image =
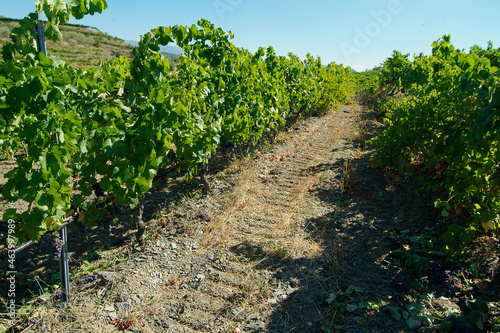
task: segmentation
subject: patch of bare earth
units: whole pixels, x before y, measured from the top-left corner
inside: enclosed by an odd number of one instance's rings
[[[212,165],[208,179],[212,188],[208,196],[192,198],[187,194],[173,206],[163,210],[158,209],[174,191],[182,191],[181,187],[163,186],[148,195],[144,216],[149,216],[149,238],[141,251],[133,251],[125,246],[117,250],[130,258],[119,265],[108,265],[107,273],[99,272],[97,280],[92,282],[73,280],[71,300],[60,312],[53,309],[25,331],[66,332],[111,332],[121,330],[134,330],[138,332],[322,332],[322,328],[346,332],[399,332],[405,330],[404,323],[395,321],[380,309],[385,305],[399,302],[395,287],[405,276],[386,265],[385,254],[396,247],[387,236],[401,231],[401,220],[427,219],[424,206],[410,197],[411,187],[393,175],[381,173],[368,167],[369,149],[364,148],[364,140],[379,127],[371,112],[360,107],[344,106],[338,111],[302,121],[286,132],[279,134],[275,143],[259,152],[252,158],[237,159],[225,166]],[[355,291],[351,298],[375,305],[370,308],[336,310],[326,301],[332,293],[340,295],[350,287]]]

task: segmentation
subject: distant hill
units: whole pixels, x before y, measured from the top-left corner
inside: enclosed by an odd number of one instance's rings
[[[178,62],[179,57],[184,51],[184,50],[176,45],[169,45],[165,46],[160,46],[160,53],[166,57],[168,59],[171,66],[175,66]],[[125,41],[125,42],[134,47],[138,46],[138,41],[126,40]]]
[[[184,52],[182,48],[181,48],[176,45],[168,45],[166,46],[161,46],[160,48],[160,52],[169,54],[178,55],[182,54]],[[126,40],[124,41],[134,47],[138,46],[138,41]]]
[[[59,26],[64,38],[62,42],[57,44],[47,40],[47,47],[48,55],[56,55],[65,61],[76,67],[90,67],[97,66],[100,61],[110,60],[117,56],[123,56],[131,58],[131,51],[133,47],[131,45],[120,39],[101,32],[96,28],[87,27],[79,25],[65,25]],[[19,24],[19,20],[4,18],[0,18],[0,47],[9,42],[9,35],[12,28]],[[0,61],[2,60],[0,53]]]

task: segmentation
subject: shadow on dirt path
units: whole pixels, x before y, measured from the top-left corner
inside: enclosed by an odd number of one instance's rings
[[[424,226],[436,218],[436,213],[424,198],[416,198],[414,194],[415,186],[394,174],[381,172],[370,167],[369,162],[372,151],[364,148],[364,139],[375,136],[376,125],[370,128],[366,123],[376,121],[373,113],[358,111],[354,119],[365,124],[364,138],[360,140],[352,140],[352,132],[346,137],[338,138],[339,142],[347,139],[341,147],[334,144],[322,163],[303,169],[301,173],[314,176],[317,181],[310,191],[331,211],[303,222],[310,238],[321,244],[323,252],[315,258],[299,259],[284,261],[275,278],[300,286],[297,291],[289,295],[283,304],[275,310],[267,329],[273,332],[318,332],[323,331],[366,332],[399,332],[407,329],[404,323],[394,320],[391,314],[382,310],[387,306],[400,306],[405,303],[400,294],[409,284],[404,271],[393,269],[385,258],[390,251],[401,247],[393,236],[405,231],[408,225],[420,223]]]
[[[230,162],[221,156],[208,177],[212,190],[207,197],[199,197],[201,190],[197,182],[187,182],[174,175],[158,179],[157,186],[146,198],[145,215],[149,235],[145,247],[139,251],[131,246],[132,211],[121,211],[116,224],[110,216],[111,236],[95,229],[74,235],[73,264],[78,267],[92,252],[96,255],[73,283],[72,301],[58,313],[51,311],[31,328],[59,332],[77,331],[114,332],[126,327],[141,332],[302,332],[397,332],[406,330],[404,324],[395,320],[381,308],[400,302],[397,289],[405,284],[405,275],[389,266],[385,257],[388,252],[400,246],[390,236],[404,231],[406,221],[425,220],[432,211],[412,195],[413,186],[394,175],[381,173],[368,167],[371,150],[364,148],[364,141],[373,135],[380,126],[371,112],[360,107],[342,106],[339,111],[303,121],[279,135],[273,145],[254,151],[255,157]],[[99,280],[81,281],[95,271],[99,274]],[[51,253],[51,243],[46,241],[44,259]],[[32,269],[38,258],[33,251],[33,260],[26,270]]]

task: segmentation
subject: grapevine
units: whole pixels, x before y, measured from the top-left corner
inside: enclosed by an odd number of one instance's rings
[[[26,146],[26,154],[17,158],[17,167],[5,175],[8,180],[1,193],[9,203],[22,199],[30,205],[26,211],[7,210],[2,218],[17,221],[16,237],[19,244],[27,240],[38,240],[45,232],[59,229],[65,216],[77,214],[79,222],[89,225],[106,218],[107,211],[93,199],[101,196],[117,205],[125,205],[133,209],[141,204],[159,170],[169,168],[174,159],[178,171],[189,177],[194,176],[223,145],[256,144],[266,132],[275,130],[293,119],[314,112],[322,112],[334,105],[338,100],[324,101],[324,97],[339,86],[343,79],[335,80],[336,75],[346,75],[347,69],[337,65],[323,67],[320,59],[308,56],[304,62],[292,54],[285,57],[276,55],[272,47],[260,49],[254,54],[231,43],[233,36],[203,19],[191,26],[158,27],[145,34],[132,53],[133,59],[118,58],[91,69],[74,68],[56,58],[48,57],[34,50],[32,29],[39,20],[39,14],[43,11],[49,19],[46,23],[47,37],[60,41],[57,25],[68,22],[71,16],[78,18],[105,10],[107,6],[104,0],[59,2],[52,6],[52,2],[38,0],[35,11],[21,22],[21,27],[13,33],[13,41],[3,48],[5,62],[0,64],[0,122],[4,125],[0,131],[0,142],[13,152]],[[168,60],[159,53],[160,46],[174,43],[184,49],[176,69],[172,71]]]
[[[374,160],[374,164],[412,174],[419,180],[423,189],[435,194],[435,207],[442,210],[443,219],[453,212],[462,213],[470,222],[469,226],[450,225],[444,239],[451,245],[459,245],[462,251],[480,228],[493,229],[498,228],[500,205],[500,133],[498,129],[500,125],[499,103],[500,95],[499,49],[494,49],[491,42],[486,50],[475,45],[468,53],[454,48],[448,35],[433,44],[433,53],[429,56],[420,55],[411,62],[406,55],[396,52],[385,62],[382,77],[395,95],[383,108],[387,129],[373,141],[379,147]]]
[[[64,243],[59,234],[55,234],[55,236],[53,242],[54,248],[55,250],[54,255],[54,259],[59,260],[61,256],[61,251],[64,244]]]

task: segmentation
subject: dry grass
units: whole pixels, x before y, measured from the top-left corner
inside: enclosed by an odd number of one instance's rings
[[[250,185],[255,177],[255,171],[251,168],[241,168],[242,165],[247,165],[250,159],[246,158],[245,160],[240,160],[235,163],[236,165],[230,166],[229,169],[240,169],[242,170],[238,177],[240,182],[233,189],[233,191],[226,195],[222,200],[224,203],[224,209],[216,215],[205,229],[203,240],[203,246],[217,248],[226,247],[229,243],[231,232],[239,222],[234,216],[239,211],[245,207],[251,195]]]
[[[315,177],[310,176],[298,187],[292,189],[293,197],[291,197],[290,206],[285,209],[281,206],[276,206],[271,200],[274,195],[267,190],[259,179],[259,172],[248,167],[239,177],[239,183],[234,187],[234,191],[227,196],[226,203],[226,209],[218,215],[208,227],[209,231],[205,236],[204,246],[229,247],[241,241],[235,238],[238,234],[237,230],[241,225],[241,212],[254,216],[273,216],[272,228],[267,227],[269,233],[252,235],[252,242],[259,245],[268,253],[273,253],[278,257],[304,255],[313,256],[321,251],[320,246],[303,235],[297,235],[296,228],[298,211],[311,198],[307,197],[310,188],[316,181]]]
[[[205,246],[229,247],[240,241],[237,231],[242,222],[240,218],[242,212],[248,212],[256,216],[273,216],[274,223],[267,233],[252,235],[252,242],[261,246],[264,250],[277,258],[282,259],[289,256],[293,258],[302,257],[315,257],[324,251],[321,244],[321,233],[313,237],[307,233],[297,233],[297,218],[300,214],[299,210],[303,207],[307,207],[312,201],[310,194],[310,189],[320,182],[319,175],[308,175],[295,187],[290,190],[294,195],[289,197],[289,207],[276,206],[272,200],[275,194],[269,191],[261,179],[265,179],[258,170],[247,169],[239,177],[239,183],[234,187],[234,191],[228,195],[226,207],[209,227],[209,231],[205,236]],[[327,139],[330,144],[342,137],[352,136],[357,130],[355,125],[338,128],[338,124],[330,123],[330,127],[338,129]],[[346,163],[342,169],[341,187],[344,192],[350,180],[350,172],[353,166]],[[321,153],[312,151],[307,145],[304,150],[311,150],[310,158],[313,163],[321,161]],[[288,144],[289,136],[286,132],[282,132],[277,135],[277,140]],[[315,130],[314,126],[307,129],[306,132],[311,132]],[[318,215],[322,214],[318,209]]]

